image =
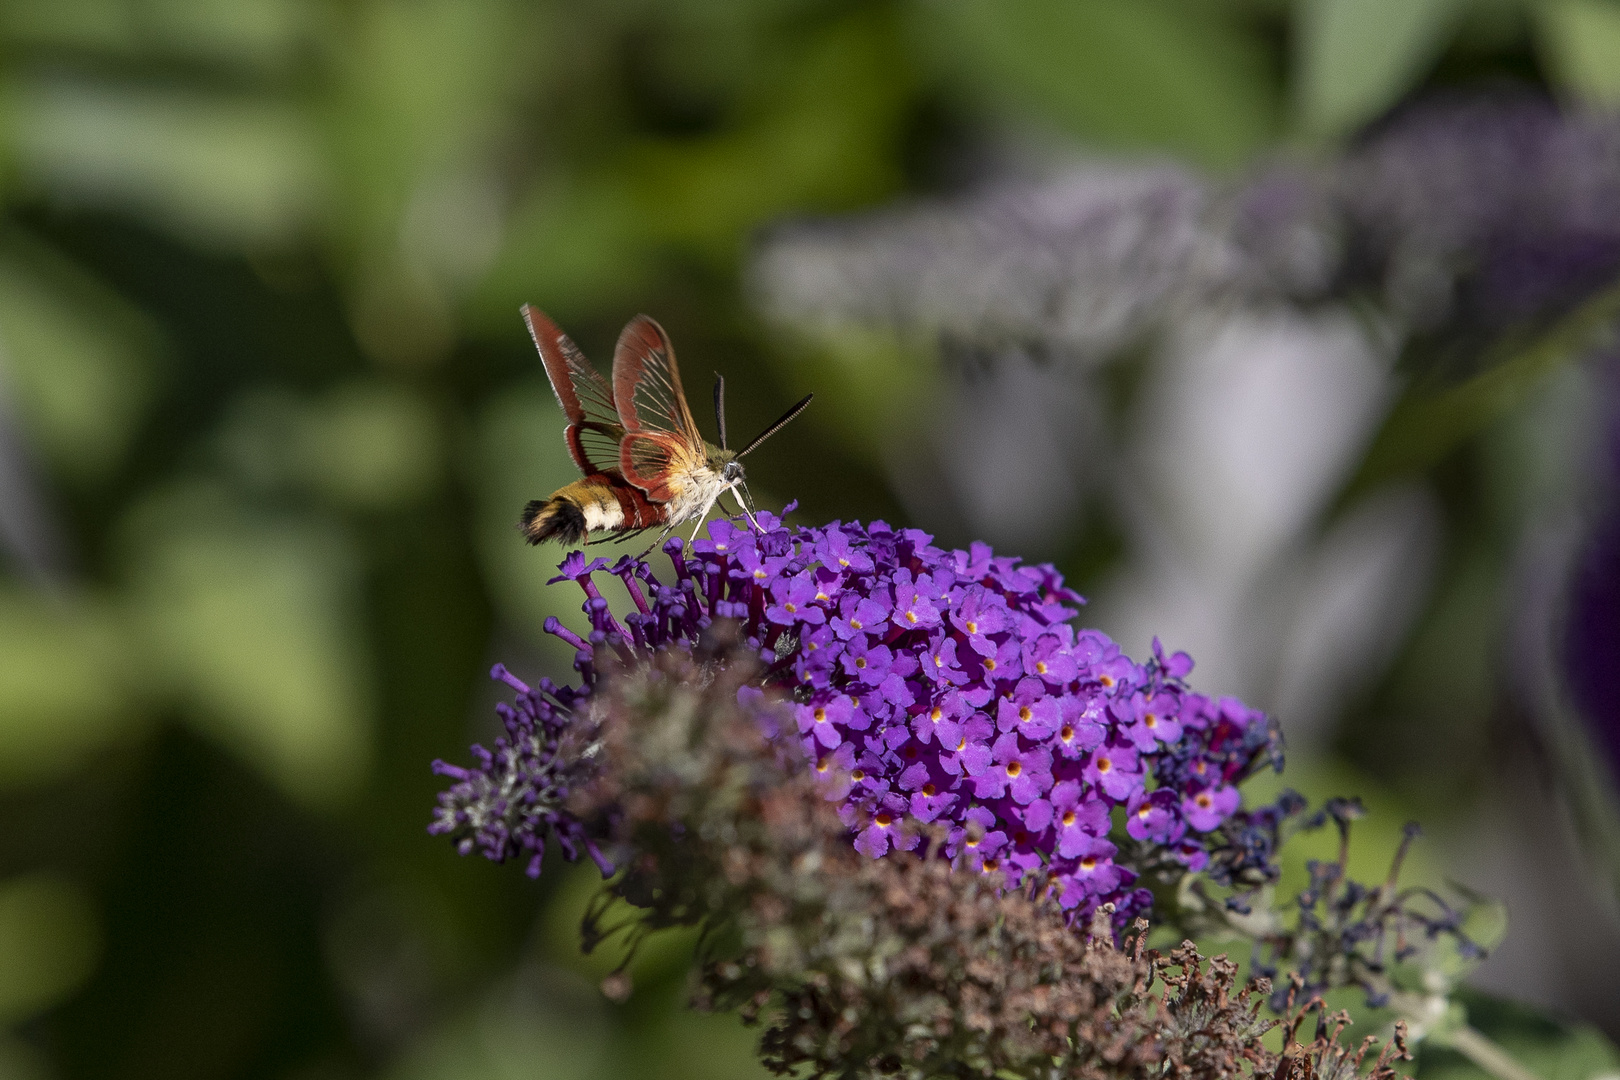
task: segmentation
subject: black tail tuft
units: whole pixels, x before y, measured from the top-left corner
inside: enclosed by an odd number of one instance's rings
[[[529,544],[535,545],[554,539],[568,545],[578,544],[584,537],[586,530],[583,512],[579,506],[569,499],[555,496],[547,500],[533,500],[526,505],[520,518],[519,526]]]

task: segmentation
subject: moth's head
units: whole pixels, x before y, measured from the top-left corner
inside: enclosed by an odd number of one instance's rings
[[[737,453],[728,449],[716,447],[712,444],[707,444],[706,453],[708,467],[720,476],[724,483],[731,485],[744,479],[745,474]]]

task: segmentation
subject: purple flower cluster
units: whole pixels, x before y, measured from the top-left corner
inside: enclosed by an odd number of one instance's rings
[[[1243,830],[1236,783],[1277,754],[1274,728],[1263,714],[1230,697],[1216,701],[1186,688],[1191,658],[1155,647],[1152,660],[1137,664],[1102,633],[1073,626],[1080,599],[1050,565],[1025,566],[978,543],[966,551],[935,548],[927,534],[878,522],[791,529],[764,513],[758,533],[721,521],[687,551],[678,539],[668,543],[676,580],[660,583],[645,563],[625,558],[612,567],[574,552],[561,565],[559,578],[580,584],[592,629],[587,640],[550,620],[546,629],[574,645],[583,689],[520,689],[520,709],[506,712],[508,735],[474,772],[438,765],[458,782],[442,795],[434,829],[461,837],[495,859],[540,849],[530,832],[550,824],[576,848],[585,839],[552,810],[550,761],[536,746],[556,746],[559,728],[596,681],[596,649],[607,647],[625,656],[666,646],[690,647],[714,618],[736,619],[766,665],[765,686],[744,693],[789,697],[797,724],[796,735],[863,853],[873,857],[919,845],[915,821],[944,826],[944,854],[977,871],[1004,871],[1011,882],[1041,872],[1063,906],[1082,917],[1109,901],[1123,920],[1151,905],[1152,894],[1135,886],[1139,871],[1116,860],[1118,831],[1192,871],[1202,869]],[[604,571],[622,580],[635,610],[616,618],[593,576]],[[499,807],[486,806],[488,791],[512,792]]]
[[[582,850],[590,855],[607,877],[614,870],[585,830],[585,824],[568,812],[566,804],[573,786],[588,778],[588,734],[579,724],[574,707],[589,697],[589,690],[559,687],[543,677],[537,688],[530,688],[498,664],[491,675],[516,691],[515,706],[499,703],[496,707],[506,732],[492,752],[477,744],[471,748],[480,765],[472,770],[441,761],[433,762],[434,772],[454,779],[454,787],[442,797],[429,833],[452,835],[460,855],[478,851],[496,863],[528,856],[528,875],[539,876],[548,829],[554,832],[566,857],[572,862]]]

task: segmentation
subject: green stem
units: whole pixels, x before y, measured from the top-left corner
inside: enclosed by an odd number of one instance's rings
[[[1620,313],[1620,284],[1611,284],[1534,336],[1503,342],[1477,375],[1449,387],[1415,387],[1395,406],[1363,459],[1358,472],[1339,495],[1336,505],[1342,507],[1386,480],[1423,471],[1436,464],[1527,396],[1552,371],[1589,348]]]
[[[1542,1080],[1539,1076],[1522,1066],[1500,1046],[1473,1027],[1465,1024],[1448,1034],[1447,1043],[1497,1080]]]

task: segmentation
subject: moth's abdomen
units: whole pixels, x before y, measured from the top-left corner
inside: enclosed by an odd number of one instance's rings
[[[585,520],[581,506],[560,492],[546,500],[533,500],[527,504],[518,524],[528,543],[535,545],[554,539],[566,545],[575,545],[582,540],[586,532]]]
[[[633,531],[661,524],[665,516],[662,507],[647,500],[644,494],[613,473],[600,473],[576,481],[557,491],[549,499],[532,501],[524,508],[519,527],[530,544],[556,540],[567,545],[579,544],[589,533]]]

